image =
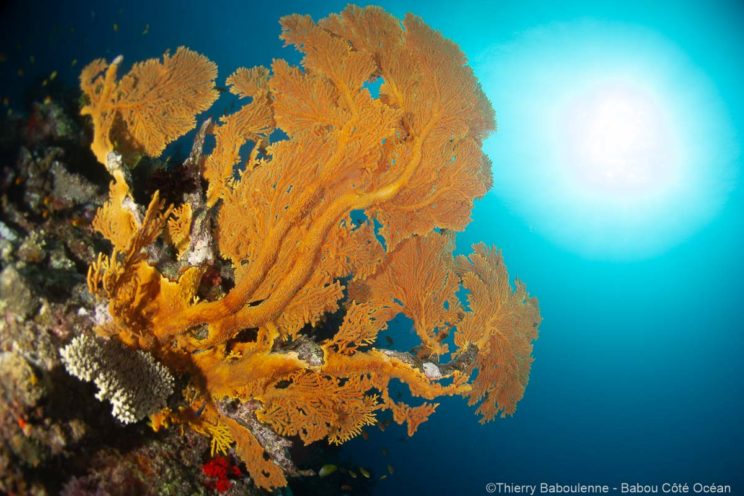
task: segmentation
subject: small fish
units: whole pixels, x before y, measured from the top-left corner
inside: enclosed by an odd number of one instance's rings
[[[201,407],[195,412],[194,416],[197,418],[199,418],[201,416],[207,405],[207,403],[206,402],[201,405]]]
[[[71,62],[71,66],[74,67],[77,63],[78,61],[75,57]]]
[[[357,473],[350,469],[349,468],[348,473],[353,479],[357,479],[358,478]]]
[[[383,447],[380,451],[383,456],[388,456],[389,452],[387,448]]]
[[[52,103],[52,99],[51,96],[46,96],[43,101],[44,106],[45,105],[48,105]]]
[[[386,343],[388,347],[392,347],[394,344],[393,338],[391,336],[387,335],[386,334],[385,339]]]
[[[21,68],[20,67],[17,71],[17,75],[20,77],[23,77],[24,75],[24,70]]]
[[[0,52],[0,63],[3,63],[7,61],[7,56],[4,52]]]
[[[29,62],[32,64],[34,64],[36,60],[34,55],[30,55],[29,58]]]
[[[368,440],[369,439],[369,435],[366,430],[363,430],[362,432],[362,436],[364,440]]]
[[[370,472],[366,469],[362,467],[359,467],[359,471],[365,478],[370,479],[371,477],[371,476]]]
[[[388,478],[388,475],[386,474],[384,474],[379,477],[379,480],[384,480]]]
[[[8,107],[10,102],[9,98],[6,96],[7,97],[3,97],[2,102],[3,106]]]
[[[119,31],[119,27],[118,23],[113,23],[113,30],[114,32],[118,32]]]
[[[348,484],[344,484],[340,486],[340,489],[343,491],[352,491],[353,489],[354,488],[350,485]]]
[[[58,74],[56,70],[53,70],[48,79],[51,81],[55,80]]]
[[[396,472],[395,471],[394,467],[390,464],[387,465],[387,470],[390,475],[392,475]]]
[[[320,478],[324,478],[332,474],[337,471],[337,466],[333,464],[327,464],[322,466],[318,473],[318,474]]]
[[[149,32],[150,27],[149,23],[147,24],[145,24],[142,34],[143,35],[147,35]]]
[[[46,87],[48,84],[48,80],[46,79],[45,78],[42,82],[42,87]]]

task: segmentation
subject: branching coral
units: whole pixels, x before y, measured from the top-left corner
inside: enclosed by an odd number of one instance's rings
[[[166,400],[174,391],[174,378],[163,365],[155,361],[149,353],[140,350],[136,351],[125,347],[114,341],[101,341],[87,335],[79,335],[61,350],[62,361],[70,374],[82,380],[95,383],[98,388],[96,397],[100,400],[107,400],[112,403],[114,416],[124,423],[133,423],[163,408]]]
[[[412,434],[438,406],[429,402],[414,406],[390,398],[390,381],[404,382],[413,396],[429,401],[444,395],[462,395],[477,405],[484,421],[512,412],[525,389],[540,318],[536,300],[529,298],[520,283],[513,292],[499,255],[478,245],[469,257],[453,257],[453,232],[466,227],[473,201],[490,188],[490,163],[481,150],[482,139],[494,128],[493,112],[458,47],[409,14],[401,23],[380,9],[351,7],[316,23],[306,16],[294,15],[281,19],[283,39],[305,53],[301,69],[278,59],[270,68],[238,69],[226,82],[244,106],[199,133],[213,133],[216,146],[202,161],[200,148],[188,163],[200,169],[208,188],[170,209],[155,195],[145,210],[133,202],[126,171],[114,149],[159,155],[165,144],[194,126],[195,115],[214,101],[214,65],[196,53],[180,48],[173,57],[138,64],[118,83],[115,76],[120,59],[109,65],[96,60],[82,72],[82,87],[91,102],[82,110],[94,118],[93,152],[114,176],[109,200],[99,211],[93,226],[113,244],[112,256],[101,255],[89,272],[89,289],[107,306],[109,317],[97,331],[155,354],[173,370],[192,377],[184,407],[153,416],[154,426],[179,422],[214,437],[219,452],[232,441],[258,486],[268,488],[286,485],[286,446],[271,436],[298,436],[305,444],[324,439],[338,444],[356,436],[385,409]],[[374,347],[379,334],[399,312],[411,318],[422,344],[412,353]],[[198,288],[214,263],[228,269],[230,282],[218,296],[200,298]],[[179,261],[180,273],[166,277],[157,263],[169,249]],[[340,311],[344,321],[331,337],[320,338],[326,315]],[[197,238],[216,256],[184,257]],[[251,407],[250,421],[224,407],[225,401]],[[370,93],[367,82],[381,81],[378,98]],[[464,288],[469,293],[467,306],[457,295]],[[362,222],[351,214],[364,211]]]

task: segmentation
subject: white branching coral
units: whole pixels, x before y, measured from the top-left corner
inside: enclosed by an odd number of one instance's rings
[[[136,351],[122,345],[118,341],[98,339],[87,335],[79,335],[60,351],[67,372],[81,380],[95,383],[98,388],[96,398],[102,401],[107,400],[113,405],[112,414],[123,423],[133,423],[162,408],[174,389],[174,379],[168,369],[154,359],[151,354],[140,350]]]

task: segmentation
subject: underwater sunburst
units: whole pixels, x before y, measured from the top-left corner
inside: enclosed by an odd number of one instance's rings
[[[723,203],[733,181],[733,162],[736,155],[731,126],[714,88],[701,69],[672,44],[650,30],[626,25],[584,21],[570,24],[556,24],[526,32],[511,43],[490,49],[478,64],[485,90],[498,110],[499,132],[487,143],[486,150],[496,164],[495,193],[526,218],[534,228],[558,244],[592,258],[633,259],[656,255],[687,238],[714,216]]]

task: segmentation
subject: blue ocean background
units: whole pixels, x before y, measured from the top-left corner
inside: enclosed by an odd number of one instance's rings
[[[481,241],[501,247],[510,273],[519,277],[539,300],[543,316],[530,383],[515,415],[481,426],[473,412],[461,399],[444,399],[436,414],[409,440],[402,428],[370,429],[368,439],[357,438],[342,448],[341,457],[351,466],[364,466],[377,477],[393,467],[395,473],[375,484],[372,494],[484,494],[487,482],[532,483],[548,482],[601,484],[687,482],[732,484],[734,495],[744,493],[744,187],[736,179],[716,216],[687,238],[650,257],[613,261],[581,255],[557,244],[535,231],[521,214],[493,192],[476,203],[471,226],[457,238],[460,250]],[[345,2],[131,1],[103,2],[0,2],[0,50],[6,57],[0,65],[0,98],[6,97],[11,111],[22,112],[29,99],[43,95],[42,81],[57,70],[57,84],[75,85],[80,69],[93,58],[122,55],[130,62],[158,56],[183,44],[206,55],[219,65],[221,83],[237,66],[268,65],[278,56],[297,63],[299,55],[279,41],[279,16],[305,12],[317,19],[343,9]],[[627,1],[470,1],[448,2],[375,1],[398,18],[411,11],[458,44],[475,61],[490,47],[509,42],[523,32],[546,24],[584,19],[625,23],[653,30],[677,46],[708,78],[725,108],[739,147],[744,135],[744,3],[735,0],[631,2]],[[741,158],[735,157],[734,168],[741,170]],[[494,169],[508,165],[495,161]],[[410,332],[402,322],[400,332]]]

